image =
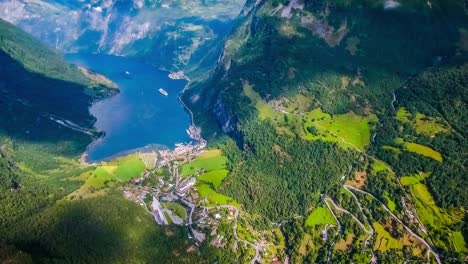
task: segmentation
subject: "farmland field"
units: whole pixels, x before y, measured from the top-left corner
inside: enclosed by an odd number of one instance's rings
[[[439,118],[430,117],[418,112],[414,116],[404,107],[398,109],[396,115],[396,119],[403,123],[411,124],[412,128],[414,129],[416,133],[430,136],[434,136],[440,133],[446,133],[450,131],[446,124]]]
[[[141,173],[145,170],[145,166],[143,162],[141,161],[137,155],[133,155],[122,159],[117,162],[118,166],[114,173],[117,178],[121,181],[127,181],[133,178],[138,177],[139,177]]]
[[[203,169],[207,172],[224,169],[227,161],[227,158],[221,155],[221,152],[218,150],[211,150],[204,153],[191,162],[183,165],[181,169],[181,175],[188,176],[195,175],[199,170]]]
[[[305,224],[305,226],[309,227],[313,227],[317,225],[324,225],[328,224],[332,225],[336,225],[336,222],[333,216],[329,210],[325,207],[316,207],[312,212],[306,219]]]
[[[209,185],[205,184],[201,184],[197,186],[200,197],[202,199],[206,198],[208,201],[208,205],[214,206],[219,205],[231,205],[238,206],[238,203],[230,197],[218,193],[212,189]]]
[[[308,113],[307,120],[304,125],[305,129],[307,132],[307,138],[311,140],[322,139],[325,141],[334,141],[339,143],[343,148],[352,148],[352,146],[341,141],[341,138],[360,149],[362,151],[370,142],[370,123],[377,120],[376,116],[372,115],[367,117],[360,116],[352,112],[332,116],[324,112],[320,109],[316,109]],[[319,135],[315,135],[309,132],[307,128],[311,126],[315,128]]]
[[[217,189],[221,184],[225,177],[228,175],[229,171],[225,169],[220,169],[222,170],[217,170],[208,172],[201,175],[197,178],[200,182],[201,181],[212,184],[215,189]]]
[[[377,234],[377,238],[374,246],[374,250],[385,251],[393,249],[400,249],[402,248],[402,244],[398,240],[394,238],[385,230],[383,226],[378,223],[373,223],[373,226]]]
[[[415,143],[406,143],[405,146],[406,149],[411,152],[427,157],[431,158],[437,161],[442,162],[443,159],[441,153],[438,152],[429,147]]]

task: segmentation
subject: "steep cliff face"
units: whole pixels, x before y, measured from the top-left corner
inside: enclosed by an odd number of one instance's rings
[[[227,30],[226,24],[240,12],[243,0],[227,1],[214,0],[210,1],[158,0],[147,1],[139,0],[127,1],[105,0],[69,1],[57,0],[41,0],[37,1],[15,0],[5,0],[0,3],[0,17],[19,26],[23,29],[53,46],[66,52],[100,52],[119,55],[150,56],[154,63],[169,68],[182,68],[190,63],[192,56],[201,48],[210,46],[216,38]]]

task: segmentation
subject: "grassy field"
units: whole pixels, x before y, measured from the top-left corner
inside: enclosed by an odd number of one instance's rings
[[[206,198],[208,202],[208,205],[212,206],[221,205],[230,205],[239,206],[237,202],[230,197],[220,194],[213,190],[209,185],[205,184],[199,184],[197,187],[201,199],[205,199]]]
[[[304,124],[304,128],[308,139],[312,140],[319,139],[326,141],[332,141],[337,142],[345,148],[352,148],[352,146],[343,142],[342,139],[357,147],[362,151],[370,142],[370,123],[373,121],[377,121],[377,117],[373,115],[366,117],[360,116],[354,113],[350,112],[349,113],[332,116],[324,112],[320,109],[315,109],[307,114],[307,120]],[[310,132],[310,127],[314,127],[317,132],[316,134]]]
[[[376,242],[374,246],[374,250],[376,250],[384,252],[388,250],[395,249],[402,249],[402,244],[398,240],[394,238],[385,230],[383,226],[378,223],[373,223],[373,226],[377,234],[377,237]]]
[[[446,226],[458,222],[450,216],[444,213],[436,204],[432,196],[427,188],[423,183],[417,183],[410,186],[410,191],[414,198],[417,210],[420,217],[423,222],[434,227]]]
[[[440,133],[448,133],[450,130],[444,122],[444,121],[438,118],[430,117],[425,115],[421,113],[417,113],[413,115],[404,107],[397,109],[396,118],[399,122],[411,124],[412,128],[419,134],[423,134],[429,136],[434,136]]]
[[[467,249],[465,240],[461,231],[456,231],[458,232],[452,232],[452,240],[454,244],[455,248],[455,251],[459,252],[463,252],[468,253],[468,249]]]
[[[120,159],[116,160],[118,168],[115,170],[114,175],[116,176],[118,180],[123,181],[128,181],[133,178],[139,177],[143,172],[145,169],[145,165],[138,156],[139,155],[133,155]]]
[[[337,224],[333,216],[329,210],[325,207],[316,207],[312,212],[306,219],[305,224],[305,226],[309,227],[313,227],[317,225],[327,225],[325,224],[335,225]]]
[[[276,111],[269,105],[264,101],[258,93],[254,91],[253,87],[249,84],[248,83],[244,83],[243,90],[245,95],[249,98],[256,109],[257,109],[259,118],[263,120],[268,119],[273,119],[281,117],[283,114],[280,113]]]
[[[72,199],[81,197],[84,198],[89,198],[97,196],[103,194],[103,189],[110,186],[114,184],[116,180],[115,176],[107,171],[104,167],[98,167],[93,171],[88,171],[84,173],[77,177],[73,178],[73,180],[77,180],[84,181],[80,188],[71,193],[67,197],[67,199]]]
[[[105,193],[105,189],[114,185],[118,182],[127,182],[132,178],[139,177],[145,169],[144,163],[139,159],[138,155],[131,155],[129,156],[120,158],[114,161],[108,163],[104,162],[93,170],[89,170],[77,177],[69,178],[73,181],[83,181],[83,184],[76,190],[68,195],[67,198],[78,197],[88,198],[97,196]]]
[[[415,130],[418,134],[422,134],[430,136],[436,135],[440,133],[448,133],[450,130],[441,120],[426,116],[425,115],[420,113],[416,113],[415,122],[413,125]]]
[[[438,207],[435,202],[432,196],[425,185],[421,183],[418,183],[410,186],[410,191],[413,197],[417,212],[421,220],[426,226],[430,226],[434,230],[438,230],[448,234],[448,239],[451,241],[434,239],[436,246],[443,248],[452,248],[459,252],[466,252],[466,248],[460,246],[465,243],[463,236],[460,236],[444,228],[460,222],[463,220],[463,213],[458,210],[454,210],[450,213],[445,210]],[[450,242],[450,245],[446,243]]]
[[[437,206],[431,194],[426,186],[421,182],[432,174],[430,173],[422,173],[413,175],[401,177],[400,181],[403,185],[408,187],[414,202],[418,214],[424,225],[430,227],[430,230],[437,230],[446,234],[448,234],[448,241],[434,239],[435,244],[439,247],[444,248],[453,248],[453,250],[460,252],[466,252],[465,242],[463,237],[460,232],[454,232],[444,228],[460,222],[463,220],[463,212],[455,209],[449,212]]]
[[[408,176],[404,176],[400,178],[401,185],[408,186],[419,183],[431,175],[430,171],[429,173],[424,173],[416,174]]]
[[[200,181],[202,181],[206,183],[212,184],[215,189],[217,189],[221,184],[225,177],[228,175],[229,171],[225,169],[220,169],[222,170],[217,170],[208,172],[201,175],[197,178]]]
[[[429,147],[415,143],[405,143],[405,149],[411,152],[427,157],[431,158],[437,161],[442,162],[443,159],[441,153],[438,152]]]
[[[250,84],[244,82],[244,93],[251,101],[254,106],[257,110],[259,118],[263,120],[269,119],[276,122],[278,132],[283,134],[288,133],[295,133],[309,140],[321,140],[331,142],[336,142],[345,149],[353,148],[352,144],[362,151],[370,142],[370,124],[372,121],[376,122],[377,118],[374,114],[366,117],[360,116],[352,112],[333,116],[329,115],[318,108],[306,113],[306,120],[304,121],[294,115],[290,114],[281,113],[277,111],[270,105],[262,99],[260,95],[254,90]],[[304,110],[304,102],[298,102],[302,105],[295,107]],[[293,112],[294,109],[288,108],[288,111]],[[306,99],[302,98],[298,101],[303,101]],[[343,143],[344,140],[350,144]]]
[[[372,167],[372,172],[375,174],[379,172],[388,170],[387,166],[388,167],[389,167],[387,164],[386,166],[384,162],[379,160],[379,162],[373,162]]]
[[[199,170],[203,169],[207,172],[224,169],[226,165],[227,159],[226,157],[222,156],[220,150],[210,150],[197,157],[196,159],[189,163],[182,165],[181,171],[181,175],[186,176],[191,176],[196,174]]]

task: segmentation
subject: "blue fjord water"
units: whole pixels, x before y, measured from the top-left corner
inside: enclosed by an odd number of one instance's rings
[[[94,104],[89,111],[98,119],[95,126],[105,132],[105,136],[92,144],[87,153],[87,160],[92,162],[106,159],[124,152],[150,145],[163,145],[172,148],[177,143],[190,141],[186,132],[190,122],[189,115],[185,112],[177,97],[187,82],[183,80],[171,80],[168,76],[168,72],[161,71],[139,59],[97,54],[68,54],[66,57],[69,62],[85,67],[104,75],[116,83],[121,91],[118,95],[105,99]],[[165,89],[169,95],[164,96],[158,92],[159,87]]]

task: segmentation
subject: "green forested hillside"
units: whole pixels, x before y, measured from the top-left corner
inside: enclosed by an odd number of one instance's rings
[[[79,196],[68,199],[68,195],[81,187],[92,174],[94,167],[80,163],[79,159],[88,144],[100,134],[94,127],[95,118],[90,114],[88,109],[93,101],[116,92],[87,79],[75,66],[67,65],[60,56],[6,22],[0,20],[0,263],[126,263],[133,262],[150,263],[154,262],[171,263],[176,261],[184,263],[200,263],[204,260],[195,253],[186,252],[192,243],[186,239],[187,233],[184,229],[175,227],[163,228],[155,225],[153,219],[139,206],[125,199],[110,186],[118,188],[126,182],[106,184],[105,192],[101,190],[100,195]]]
[[[257,213],[271,221],[287,220],[282,229],[288,240],[288,251],[294,263],[319,262],[348,263],[350,258],[357,263],[366,263],[375,257],[379,263],[401,263],[408,259],[422,261],[428,251],[440,253],[431,261],[463,262],[468,252],[465,242],[468,238],[464,220],[468,198],[462,190],[466,184],[466,111],[468,84],[466,33],[468,26],[467,6],[463,1],[322,1],[248,1],[248,13],[241,17],[227,41],[217,69],[205,83],[194,83],[184,95],[208,139],[225,131],[235,142],[225,151],[231,155],[232,173],[219,188],[244,205],[249,212]],[[304,226],[307,215],[319,207],[329,207],[337,216],[340,227],[321,224]],[[322,237],[328,230],[328,240]]]
[[[180,175],[195,180],[193,190],[188,193],[196,204],[195,223],[188,224],[191,236],[198,229],[208,238],[197,248],[185,228],[157,225],[141,206],[122,198],[121,190],[134,173],[139,175],[148,165],[135,155],[94,166],[80,164],[78,156],[99,132],[93,129],[94,118],[87,112],[90,102],[108,93],[89,93],[87,80],[73,79],[76,68],[64,65],[54,52],[44,50],[34,40],[3,23],[0,39],[0,183],[0,260],[23,263],[33,260],[40,263],[130,263],[231,263],[260,261],[267,263],[465,263],[468,259],[467,184],[467,161],[466,118],[468,97],[468,6],[464,0],[337,0],[269,0],[260,1],[248,0],[225,43],[215,70],[202,74],[181,97],[193,112],[196,124],[202,127],[204,137],[221,150],[206,152],[206,156],[170,164],[170,170],[180,165]],[[135,189],[152,188],[162,182],[161,191],[173,173],[161,168],[151,172]],[[166,203],[180,211],[178,204]]]
[[[72,82],[84,85],[89,85],[90,81],[79,71],[77,67],[67,64],[61,56],[50,48],[36,40],[33,37],[19,29],[15,26],[1,19],[0,20],[0,49],[5,53],[9,54],[10,57],[22,64],[24,68],[30,71],[47,76],[51,78]]]

